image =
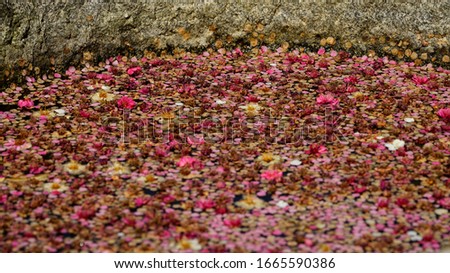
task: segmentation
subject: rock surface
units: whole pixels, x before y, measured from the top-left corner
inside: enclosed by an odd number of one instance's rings
[[[449,63],[450,18],[448,14],[450,1],[431,1],[412,3],[384,3],[380,1],[359,3],[339,3],[331,4],[324,1],[290,1],[284,4],[273,1],[194,1],[178,1],[171,3],[164,1],[150,1],[131,3],[109,3],[97,1],[49,1],[45,3],[35,3],[31,1],[1,1],[0,8],[0,80],[10,79],[18,74],[37,74],[50,69],[59,69],[82,62],[95,62],[115,54],[143,54],[145,50],[160,52],[164,50],[171,51],[176,48],[191,50],[224,47],[229,48],[237,46],[248,48],[264,45],[273,46],[317,48],[321,46],[345,49],[360,54],[385,54],[409,61],[424,62],[434,62],[445,65]]]

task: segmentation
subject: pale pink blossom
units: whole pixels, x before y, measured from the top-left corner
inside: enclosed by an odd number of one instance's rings
[[[195,169],[200,169],[202,168],[202,164],[200,160],[196,158],[188,156],[184,156],[182,157],[181,157],[177,164],[177,166],[182,167],[189,167]]]
[[[205,142],[205,141],[203,137],[187,136],[187,142],[191,145],[197,145],[204,144]]]
[[[261,53],[263,54],[267,52],[268,50],[269,49],[265,46],[262,46],[260,50]]]
[[[444,119],[449,120],[450,120],[450,108],[444,108],[440,109],[437,113],[438,115],[439,116]]]
[[[29,143],[22,140],[20,140],[8,139],[4,144],[5,147],[9,149],[20,151],[26,150],[30,148],[31,148],[32,145]]]
[[[34,77],[28,77],[27,75],[26,80],[28,83],[34,83],[36,81]]]
[[[180,167],[188,166],[192,164],[192,162],[196,159],[189,156],[185,156],[181,158],[180,159],[177,164]]]
[[[128,69],[127,72],[127,74],[131,76],[134,75],[139,74],[142,70],[142,68],[138,66],[137,67],[133,67]]]
[[[322,46],[318,51],[318,55],[323,55],[325,52],[325,50]]]
[[[319,95],[319,96],[316,100],[317,103],[322,105],[323,104],[337,105],[339,102],[339,100],[335,98],[331,95],[327,94],[328,95]]]
[[[96,77],[96,78],[101,79],[108,83],[109,82],[113,79],[113,76],[109,74],[98,74]]]
[[[66,69],[66,75],[71,76],[69,75],[73,75],[76,71],[75,67],[71,66],[67,71]]]
[[[34,104],[32,100],[29,98],[27,98],[23,100],[19,100],[18,102],[18,106],[21,108],[29,108],[27,109],[33,108]]]
[[[243,54],[243,53],[240,48],[235,48],[237,49],[233,50],[233,53],[239,56],[242,56]]]
[[[282,177],[283,174],[282,171],[278,170],[265,170],[261,175],[262,178],[271,181],[280,181]]]

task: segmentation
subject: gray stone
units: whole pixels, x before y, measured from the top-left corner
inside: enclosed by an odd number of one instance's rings
[[[171,50],[177,47],[196,51],[213,47],[219,39],[224,47],[231,48],[237,46],[248,49],[252,35],[258,36],[258,47],[262,44],[276,47],[287,41],[291,47],[302,46],[316,50],[321,40],[330,36],[336,39],[335,49],[339,49],[352,43],[351,52],[362,54],[372,50],[379,53],[397,48],[401,51],[409,49],[418,53],[429,52],[429,61],[441,62],[443,55],[449,55],[450,28],[450,1],[400,1],[392,3],[361,1],[357,3],[350,1],[332,4],[326,1],[236,1],[139,1],[124,3],[109,3],[105,1],[4,1],[0,2],[0,81],[22,73],[36,73],[30,65],[40,68],[40,72],[50,69],[60,70],[70,65],[76,65],[83,61],[96,62],[103,58],[117,54],[141,54],[146,50],[156,51]],[[387,38],[385,43],[380,43],[380,37]],[[400,41],[408,42],[399,46]]]

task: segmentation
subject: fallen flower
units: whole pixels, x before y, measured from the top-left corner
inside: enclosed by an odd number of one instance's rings
[[[262,162],[260,163],[264,166],[267,166],[275,164],[280,162],[281,161],[281,157],[276,155],[274,155],[271,153],[264,153],[258,157],[257,160],[257,161]]]
[[[320,95],[316,100],[317,104],[321,105],[325,104],[336,105],[339,103],[339,100],[335,98],[331,95],[327,94],[328,95]]]
[[[32,147],[32,145],[24,140],[22,139],[13,140],[15,139],[8,139],[4,145],[5,147],[11,149],[18,151],[22,151]]]
[[[199,242],[198,239],[190,239],[190,240],[182,238],[178,243],[176,248],[180,250],[191,250],[198,251],[202,249],[202,247]]]
[[[97,102],[107,102],[111,101],[115,99],[115,97],[114,95],[103,90],[96,93],[91,97],[92,101]]]
[[[109,172],[110,172],[114,175],[118,175],[129,174],[130,172],[130,171],[128,167],[123,165],[118,162],[115,162],[112,167],[109,168]]]
[[[236,203],[236,205],[245,209],[252,210],[250,209],[261,208],[265,206],[265,202],[261,199],[255,196],[249,195]]]
[[[133,67],[131,68],[130,68],[127,70],[127,74],[131,76],[137,74],[139,74],[142,70],[142,68],[140,67]]]
[[[344,77],[344,81],[345,83],[354,84],[358,83],[358,78],[354,75],[350,75],[352,76],[349,76],[345,78]]]
[[[70,161],[70,162],[64,165],[64,170],[70,174],[73,175],[78,175],[84,173],[86,168],[84,165],[82,165],[75,161]]]
[[[250,102],[253,103],[257,103],[259,100],[259,98],[255,96],[251,95],[247,96],[246,95],[245,99]]]
[[[401,140],[397,139],[396,139],[391,143],[385,143],[385,145],[390,151],[394,151],[404,146],[405,144],[405,142]]]
[[[385,208],[389,206],[389,201],[388,199],[384,197],[380,197],[379,199],[378,197],[376,204],[378,208]]]
[[[43,118],[48,119],[53,117],[57,115],[56,114],[55,112],[51,112],[48,110],[42,109],[38,109],[40,110],[35,112],[31,115],[38,118]]]
[[[124,96],[118,100],[117,103],[119,107],[129,109],[133,109],[136,104],[132,98],[125,96]]]
[[[134,202],[136,207],[141,207],[146,204],[147,204],[149,200],[145,198],[141,197],[137,197]]]
[[[261,175],[262,178],[271,181],[280,181],[282,177],[283,174],[282,171],[278,170],[265,170]]]
[[[450,197],[446,197],[440,200],[439,199],[439,203],[438,201],[439,205],[446,209],[450,209]]]
[[[177,164],[177,166],[182,167],[187,166],[192,164],[192,161],[193,163],[195,159],[191,157],[187,156],[185,156],[181,158],[180,159]]]
[[[247,115],[252,116],[254,116],[258,114],[260,109],[261,109],[261,105],[260,107],[257,103],[250,103],[248,104],[244,106],[242,106],[238,107],[245,110]]]
[[[421,76],[414,75],[412,79],[414,83],[418,84],[416,85],[420,85],[424,84],[428,82],[429,78],[425,76],[421,77]]]
[[[230,228],[240,227],[242,223],[241,219],[239,218],[227,218],[229,219],[224,219],[224,225]]]
[[[29,98],[27,98],[23,100],[19,100],[18,102],[18,106],[21,108],[29,108],[27,109],[33,108],[34,104],[34,102]]]
[[[315,143],[313,144],[311,144],[309,150],[308,150],[304,153],[314,155],[319,155],[327,152],[327,148],[325,146]]]
[[[65,185],[60,183],[54,182],[52,183],[45,183],[44,186],[44,190],[46,190],[48,192],[53,192],[57,191],[58,192],[62,192],[68,189],[69,188]]]
[[[321,47],[318,51],[318,55],[323,55],[325,52],[325,48]]]
[[[214,201],[210,199],[205,198],[201,198],[203,199],[199,199],[196,203],[196,206],[201,209],[204,210],[212,208],[216,205]]]
[[[189,156],[185,156],[181,158],[180,158],[179,162],[178,160],[177,166],[182,167],[189,167],[193,169],[200,169],[202,168],[202,164],[201,161],[195,158]]]
[[[450,120],[450,108],[443,108],[441,109],[437,112],[438,116],[446,120]]]
[[[448,69],[431,66],[422,67],[409,62],[401,64],[382,57],[358,56],[325,48],[323,55],[317,55],[318,46],[314,52],[261,49],[261,55],[256,50],[239,56],[223,48],[204,55],[180,51],[179,56],[138,58],[112,57],[96,66],[87,63],[59,78],[29,78],[22,88],[11,86],[0,91],[0,206],[9,216],[3,226],[7,235],[3,243],[8,251],[171,252],[228,252],[366,252],[364,237],[364,233],[382,239],[368,248],[376,252],[400,251],[409,252],[434,252],[444,245],[449,234],[443,227],[447,225],[450,206],[447,189],[450,185],[446,169],[450,152],[447,139],[450,128],[448,109]],[[124,116],[116,101],[126,95],[137,104]],[[19,108],[18,100],[33,99],[35,108]],[[429,77],[427,84],[416,85],[412,79],[413,75]],[[385,144],[394,146],[396,138],[405,142],[405,146],[391,152]],[[143,69],[130,76],[127,70],[138,66]],[[398,243],[390,244],[383,237],[395,239]],[[35,226],[45,221],[45,229]],[[274,175],[261,174],[272,169]],[[70,159],[77,161],[69,167]]]
[[[176,114],[172,111],[169,109],[165,109],[161,111],[160,117],[163,119],[172,119],[176,118]]]
[[[91,114],[88,112],[83,110],[82,109],[79,113],[80,116],[84,118],[89,118]]]
[[[186,137],[188,144],[196,146],[194,145],[200,145],[205,143],[205,141],[203,137],[188,136]]]

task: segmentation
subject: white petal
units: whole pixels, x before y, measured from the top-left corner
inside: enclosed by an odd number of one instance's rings
[[[396,147],[398,148],[396,149],[403,147],[405,144],[405,142],[401,140],[397,139],[395,140],[394,140],[392,144]]]
[[[394,145],[390,143],[386,143],[385,146],[391,151],[395,151],[397,149]]]
[[[281,201],[278,201],[276,205],[281,208],[284,208],[288,206],[288,203],[284,201],[280,200]]]
[[[408,123],[411,123],[415,121],[414,118],[405,118],[404,121]]]
[[[54,112],[56,112],[57,116],[64,116],[66,113],[67,112],[63,109],[55,109]]]
[[[292,160],[290,163],[290,165],[297,166],[301,165],[303,163],[299,160],[295,159],[296,160]]]
[[[197,251],[202,249],[202,247],[199,243],[197,239],[192,239],[194,240],[189,240],[190,246],[191,244],[191,249]]]

